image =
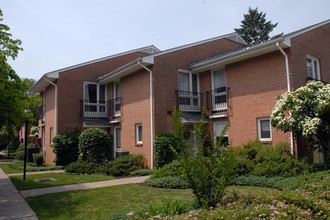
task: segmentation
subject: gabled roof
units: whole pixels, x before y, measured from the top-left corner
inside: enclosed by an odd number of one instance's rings
[[[195,46],[196,46],[221,39],[225,38],[241,44],[243,45],[247,45],[247,44],[242,37],[236,33],[232,33],[220,36],[189,44],[177,47],[153,54],[137,59],[111,72],[105,75],[98,78],[99,83],[102,84],[106,84],[117,80],[124,76],[128,75],[139,70],[143,69],[143,66],[140,65],[140,63],[144,65],[144,66],[148,66],[154,64],[154,57],[160,56],[166,54],[181,50]]]
[[[59,74],[62,72],[81,67],[95,63],[118,57],[121,56],[136,52],[140,52],[148,54],[152,54],[160,52],[160,50],[153,45],[145,47],[144,47],[132,50],[101,58],[86,62],[68,67],[64,68],[44,74],[32,87],[30,90],[31,92],[38,93],[49,86],[50,84],[46,79],[50,80],[52,82],[59,78]]]
[[[191,70],[194,72],[200,72],[212,69],[220,68],[226,65],[237,62],[254,57],[258,56],[278,50],[276,44],[278,43],[283,49],[291,47],[291,39],[295,37],[303,34],[317,28],[330,23],[330,19],[319,23],[299,30],[265,42],[254,45],[250,47],[241,48],[229,51],[225,53],[220,54],[195,63],[191,64]]]

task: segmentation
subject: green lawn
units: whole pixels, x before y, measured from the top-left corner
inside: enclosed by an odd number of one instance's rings
[[[22,190],[40,188],[72,184],[83,183],[101,181],[115,179],[114,177],[110,176],[96,174],[88,175],[70,175],[54,173],[50,173],[48,174],[38,174],[28,175],[26,176],[27,182],[23,182],[22,180],[22,176],[11,176],[10,178],[13,183],[18,190]],[[37,182],[34,180],[40,179],[44,179],[47,178],[52,178],[56,180],[57,181],[51,182]]]
[[[9,166],[9,164],[0,164],[0,168],[7,174],[18,173],[23,173],[23,171],[18,169],[14,169]]]
[[[31,197],[26,199],[30,205],[37,214],[39,218],[44,220],[51,219],[77,219],[81,220],[86,219],[105,219],[113,214],[134,210],[147,205],[153,201],[166,199],[185,200],[191,201],[194,197],[190,189],[183,190],[175,189],[164,189],[142,186],[134,184],[124,185],[87,190],[67,192]],[[239,194],[269,193],[277,190],[267,188],[238,186],[240,187],[228,187],[229,193],[234,190]]]

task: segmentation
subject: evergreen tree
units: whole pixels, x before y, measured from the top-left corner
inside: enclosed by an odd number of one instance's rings
[[[252,10],[249,6],[248,14],[244,14],[244,20],[241,21],[241,28],[239,28],[233,29],[249,44],[247,45],[252,45],[257,43],[264,42],[270,39],[269,33],[273,31],[273,30],[278,24],[279,23],[272,24],[271,21],[266,21],[266,13],[260,12],[258,11],[258,7]],[[284,33],[281,33],[271,38],[275,38],[280,36]]]

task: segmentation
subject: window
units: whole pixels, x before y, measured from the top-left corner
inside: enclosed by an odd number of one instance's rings
[[[137,144],[141,144],[143,143],[142,140],[142,124],[136,124],[136,142]]]
[[[106,117],[107,115],[106,94],[106,86],[97,84],[98,83],[85,82],[84,85],[84,116],[91,117]]]
[[[179,107],[183,110],[199,111],[200,109],[200,97],[198,89],[199,88],[198,75],[192,73],[188,71],[180,70],[178,76],[178,81],[179,85],[178,86],[179,91],[178,92],[178,99]]]
[[[120,152],[121,150],[121,127],[114,127],[114,157],[117,157],[117,152]]]
[[[270,118],[266,117],[268,118],[259,118],[257,119],[258,127],[258,139],[261,141],[270,141],[272,140],[271,133]]]
[[[115,82],[114,85],[114,116],[120,116],[121,100],[120,83],[121,82]]]
[[[51,126],[50,131],[50,141],[51,145],[53,143],[52,139],[53,141],[53,128]]]
[[[221,69],[213,72],[213,76],[212,81],[213,79],[212,87],[213,91],[212,92],[212,99],[213,109],[214,111],[218,110],[222,110],[227,108],[227,97],[226,82],[226,78],[225,69]]]
[[[214,122],[214,136],[215,140],[219,140],[218,139],[220,136],[223,130],[228,123],[227,121],[222,121],[224,122]],[[227,130],[223,136],[222,143],[224,143],[228,144],[228,128]]]
[[[320,72],[319,63],[319,59],[310,55],[307,55],[307,66],[308,78],[312,80],[320,80]]]

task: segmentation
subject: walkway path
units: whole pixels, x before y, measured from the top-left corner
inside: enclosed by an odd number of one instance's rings
[[[39,171],[31,172],[27,172],[26,175],[41,174],[56,173],[62,173],[65,171],[63,170],[51,170],[47,171]],[[7,176],[18,176],[23,175],[23,171],[22,173],[17,173],[7,174]]]

